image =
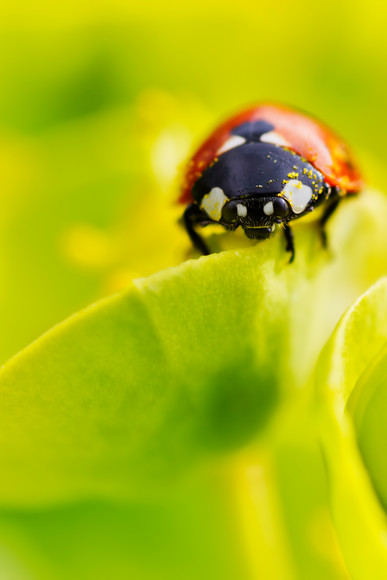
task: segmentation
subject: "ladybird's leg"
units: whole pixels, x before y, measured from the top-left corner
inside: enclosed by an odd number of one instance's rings
[[[285,222],[283,229],[286,242],[286,251],[291,253],[289,261],[290,264],[294,261],[295,255],[294,237],[293,232],[290,226],[286,223]]]
[[[183,215],[183,219],[184,225],[194,247],[198,250],[204,255],[208,255],[211,253],[209,249],[203,239],[196,231],[193,227],[200,224],[208,223],[208,217],[200,209],[197,204],[193,203],[186,207],[186,209]]]
[[[325,227],[327,222],[337,208],[341,200],[341,197],[335,196],[329,200],[328,204],[322,216],[319,221],[320,233],[322,244],[324,248],[327,248],[327,236]]]

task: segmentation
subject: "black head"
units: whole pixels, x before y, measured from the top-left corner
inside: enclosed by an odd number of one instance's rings
[[[232,199],[224,205],[220,222],[224,225],[234,227],[242,226],[247,236],[251,238],[259,238],[266,237],[273,232],[276,224],[288,221],[292,213],[291,207],[289,203],[285,198],[278,196],[259,197],[247,197],[243,199]],[[264,235],[264,229],[267,235]]]
[[[248,237],[267,237],[273,231],[275,224],[290,221],[299,217],[317,205],[329,195],[330,188],[325,182],[322,174],[303,158],[287,148],[269,143],[253,141],[245,143],[222,154],[203,174],[193,187],[193,197],[200,207],[211,219],[227,227],[242,226]]]

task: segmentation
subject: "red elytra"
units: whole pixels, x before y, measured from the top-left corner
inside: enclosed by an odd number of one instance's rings
[[[192,193],[192,187],[201,176],[207,167],[216,159],[218,151],[230,136],[231,130],[245,122],[263,120],[272,124],[275,131],[289,143],[289,147],[308,161],[322,172],[327,183],[340,188],[345,193],[357,193],[363,186],[363,180],[357,168],[345,143],[327,126],[303,113],[285,106],[276,104],[262,104],[243,111],[220,125],[195,153],[188,164],[183,181],[181,195],[178,201],[182,203],[189,203],[193,202]]]

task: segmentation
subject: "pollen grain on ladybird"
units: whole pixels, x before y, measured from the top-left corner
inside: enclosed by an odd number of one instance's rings
[[[297,179],[299,175],[299,173],[298,173],[294,171],[295,172],[292,172],[288,173],[289,180],[290,179]]]
[[[285,184],[289,183],[289,180],[287,180],[283,179],[282,184],[287,185]]]

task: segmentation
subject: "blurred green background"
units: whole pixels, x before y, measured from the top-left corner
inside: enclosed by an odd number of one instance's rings
[[[191,246],[176,222],[181,209],[174,204],[182,164],[192,150],[221,119],[241,107],[262,100],[282,101],[306,110],[327,122],[351,144],[370,184],[383,189],[386,175],[384,143],[387,130],[387,9],[381,4],[372,7],[363,1],[287,2],[222,1],[182,3],[172,0],[137,3],[104,0],[93,2],[25,2],[3,4],[0,16],[0,280],[0,364],[57,323],[96,300],[124,288],[130,280],[182,262]],[[254,538],[255,529],[249,530],[252,505],[246,505],[246,490],[232,481],[233,469],[226,467],[218,489],[192,480],[179,496],[162,498],[154,504],[112,505],[90,499],[80,505],[56,506],[49,510],[1,512],[0,569],[5,580],[69,578],[179,578],[186,565],[186,578],[197,578],[197,562],[208,562],[207,577],[236,579],[249,559],[266,558],[243,538],[235,545],[234,520],[245,520],[246,537]],[[278,445],[286,460],[274,467],[264,455],[261,463],[276,474],[290,505],[295,491],[298,502],[289,517],[301,578],[311,578],[347,578],[325,506],[324,470],[313,445],[295,430],[289,447]],[[268,557],[274,562],[279,549],[278,577],[297,578],[287,567],[288,549],[281,524],[268,522],[267,534],[277,538]],[[307,538],[324,563],[318,569],[305,547],[297,515],[309,509],[308,501],[319,512]],[[277,490],[267,489],[267,496],[253,499],[263,521],[267,504],[276,506]],[[203,526],[208,537],[217,535],[216,554],[201,542]],[[230,507],[228,486],[237,488],[236,505]],[[312,499],[306,495],[310,487],[318,491]]]
[[[176,170],[189,153],[220,119],[242,106],[263,99],[283,101],[305,109],[325,120],[347,139],[353,147],[371,184],[384,186],[384,143],[387,126],[385,107],[387,101],[386,10],[380,5],[374,10],[362,1],[290,2],[206,2],[199,0],[187,5],[175,1],[134,3],[114,1],[70,2],[62,6],[44,2],[3,3],[0,21],[0,171],[1,181],[0,236],[0,362],[7,359],[53,325],[98,298],[122,288],[134,276],[147,274],[184,259],[189,246],[174,222],[179,210],[171,204],[177,190]],[[154,244],[164,238],[163,252],[154,252]]]

